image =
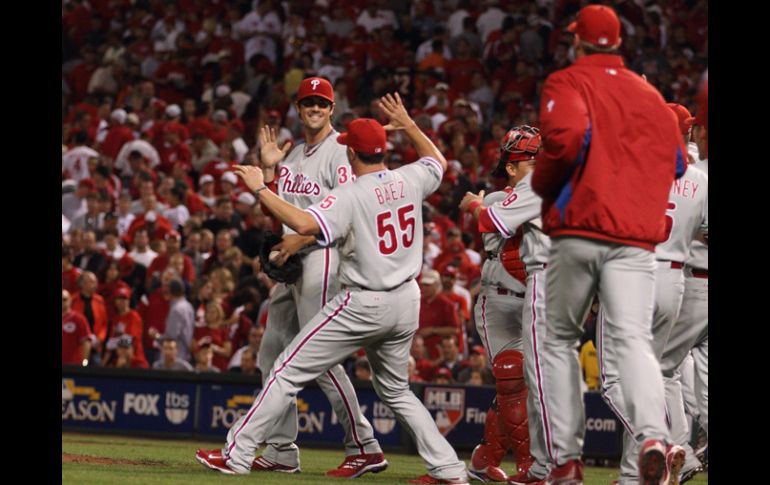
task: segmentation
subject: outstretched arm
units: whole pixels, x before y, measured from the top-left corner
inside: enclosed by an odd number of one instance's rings
[[[261,169],[254,166],[239,165],[234,168],[234,172],[242,178],[249,189],[255,192],[261,202],[283,223],[287,225],[299,234],[307,236],[318,234],[321,229],[313,216],[282,199],[277,195],[271,191],[266,189],[264,182],[264,176]]]
[[[387,94],[380,99],[379,106],[391,121],[383,128],[387,131],[403,130],[413,143],[417,152],[420,157],[430,157],[436,159],[441,165],[444,172],[447,168],[447,162],[443,155],[431,140],[420,129],[408,114],[398,93],[396,91],[395,95]]]

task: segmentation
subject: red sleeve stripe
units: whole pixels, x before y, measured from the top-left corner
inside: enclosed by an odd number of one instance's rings
[[[509,238],[513,236],[513,235],[506,227],[502,222],[500,218],[496,213],[493,207],[488,207],[488,213],[490,218],[502,236]]]
[[[323,215],[313,208],[309,207],[305,210],[308,212],[315,218],[319,225],[322,231],[324,241],[318,241],[319,246],[326,246],[330,244],[333,240],[331,232],[327,223]]]

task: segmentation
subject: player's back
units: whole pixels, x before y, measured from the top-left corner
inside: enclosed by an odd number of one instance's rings
[[[707,220],[707,208],[708,178],[707,174],[693,165],[689,165],[684,175],[673,183],[669,197],[668,206],[666,213],[667,221],[668,239],[657,246],[655,252],[657,260],[684,262],[689,253],[690,246],[697,234]]]
[[[307,209],[320,221],[323,241],[330,241],[347,236],[340,250],[341,254],[339,277],[341,284],[379,291],[389,290],[417,276],[421,270],[423,241],[422,200],[438,188],[443,172],[438,161],[426,157],[393,171],[387,169],[359,176],[353,184],[336,189],[320,204]]]

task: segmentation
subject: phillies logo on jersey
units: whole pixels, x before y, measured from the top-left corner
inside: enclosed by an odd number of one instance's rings
[[[321,188],[318,183],[310,179],[301,173],[293,174],[289,168],[284,166],[280,168],[279,177],[282,181],[281,189],[283,193],[311,196],[319,196],[321,193]]]
[[[320,80],[314,79],[315,80],[311,80],[312,89],[315,90],[320,84]]]
[[[424,405],[430,411],[436,411],[434,419],[441,434],[446,437],[456,426],[462,418],[465,408],[465,388],[426,387],[424,397]]]

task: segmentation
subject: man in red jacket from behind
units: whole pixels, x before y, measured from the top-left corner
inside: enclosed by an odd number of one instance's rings
[[[655,245],[667,239],[665,217],[668,196],[673,180],[684,173],[687,151],[678,133],[677,122],[658,90],[627,68],[617,50],[621,43],[619,18],[611,8],[595,4],[583,8],[568,29],[575,34],[576,63],[547,77],[541,96],[540,117],[544,144],[532,180],[533,190],[543,198],[542,213],[543,229],[552,239],[548,266],[546,306],[547,333],[541,354],[546,448],[555,467],[548,476],[547,484],[582,483],[583,464],[580,458],[585,428],[580,385],[580,369],[574,348],[583,331],[582,324],[597,292],[601,303],[599,351],[602,366],[613,369],[620,378],[624,403],[610,403],[610,407],[627,411],[617,415],[641,444],[639,459],[639,484],[667,483],[669,473],[678,473],[684,461],[684,449],[671,443],[665,420],[664,389],[659,366],[650,347],[656,264],[654,256]]]

